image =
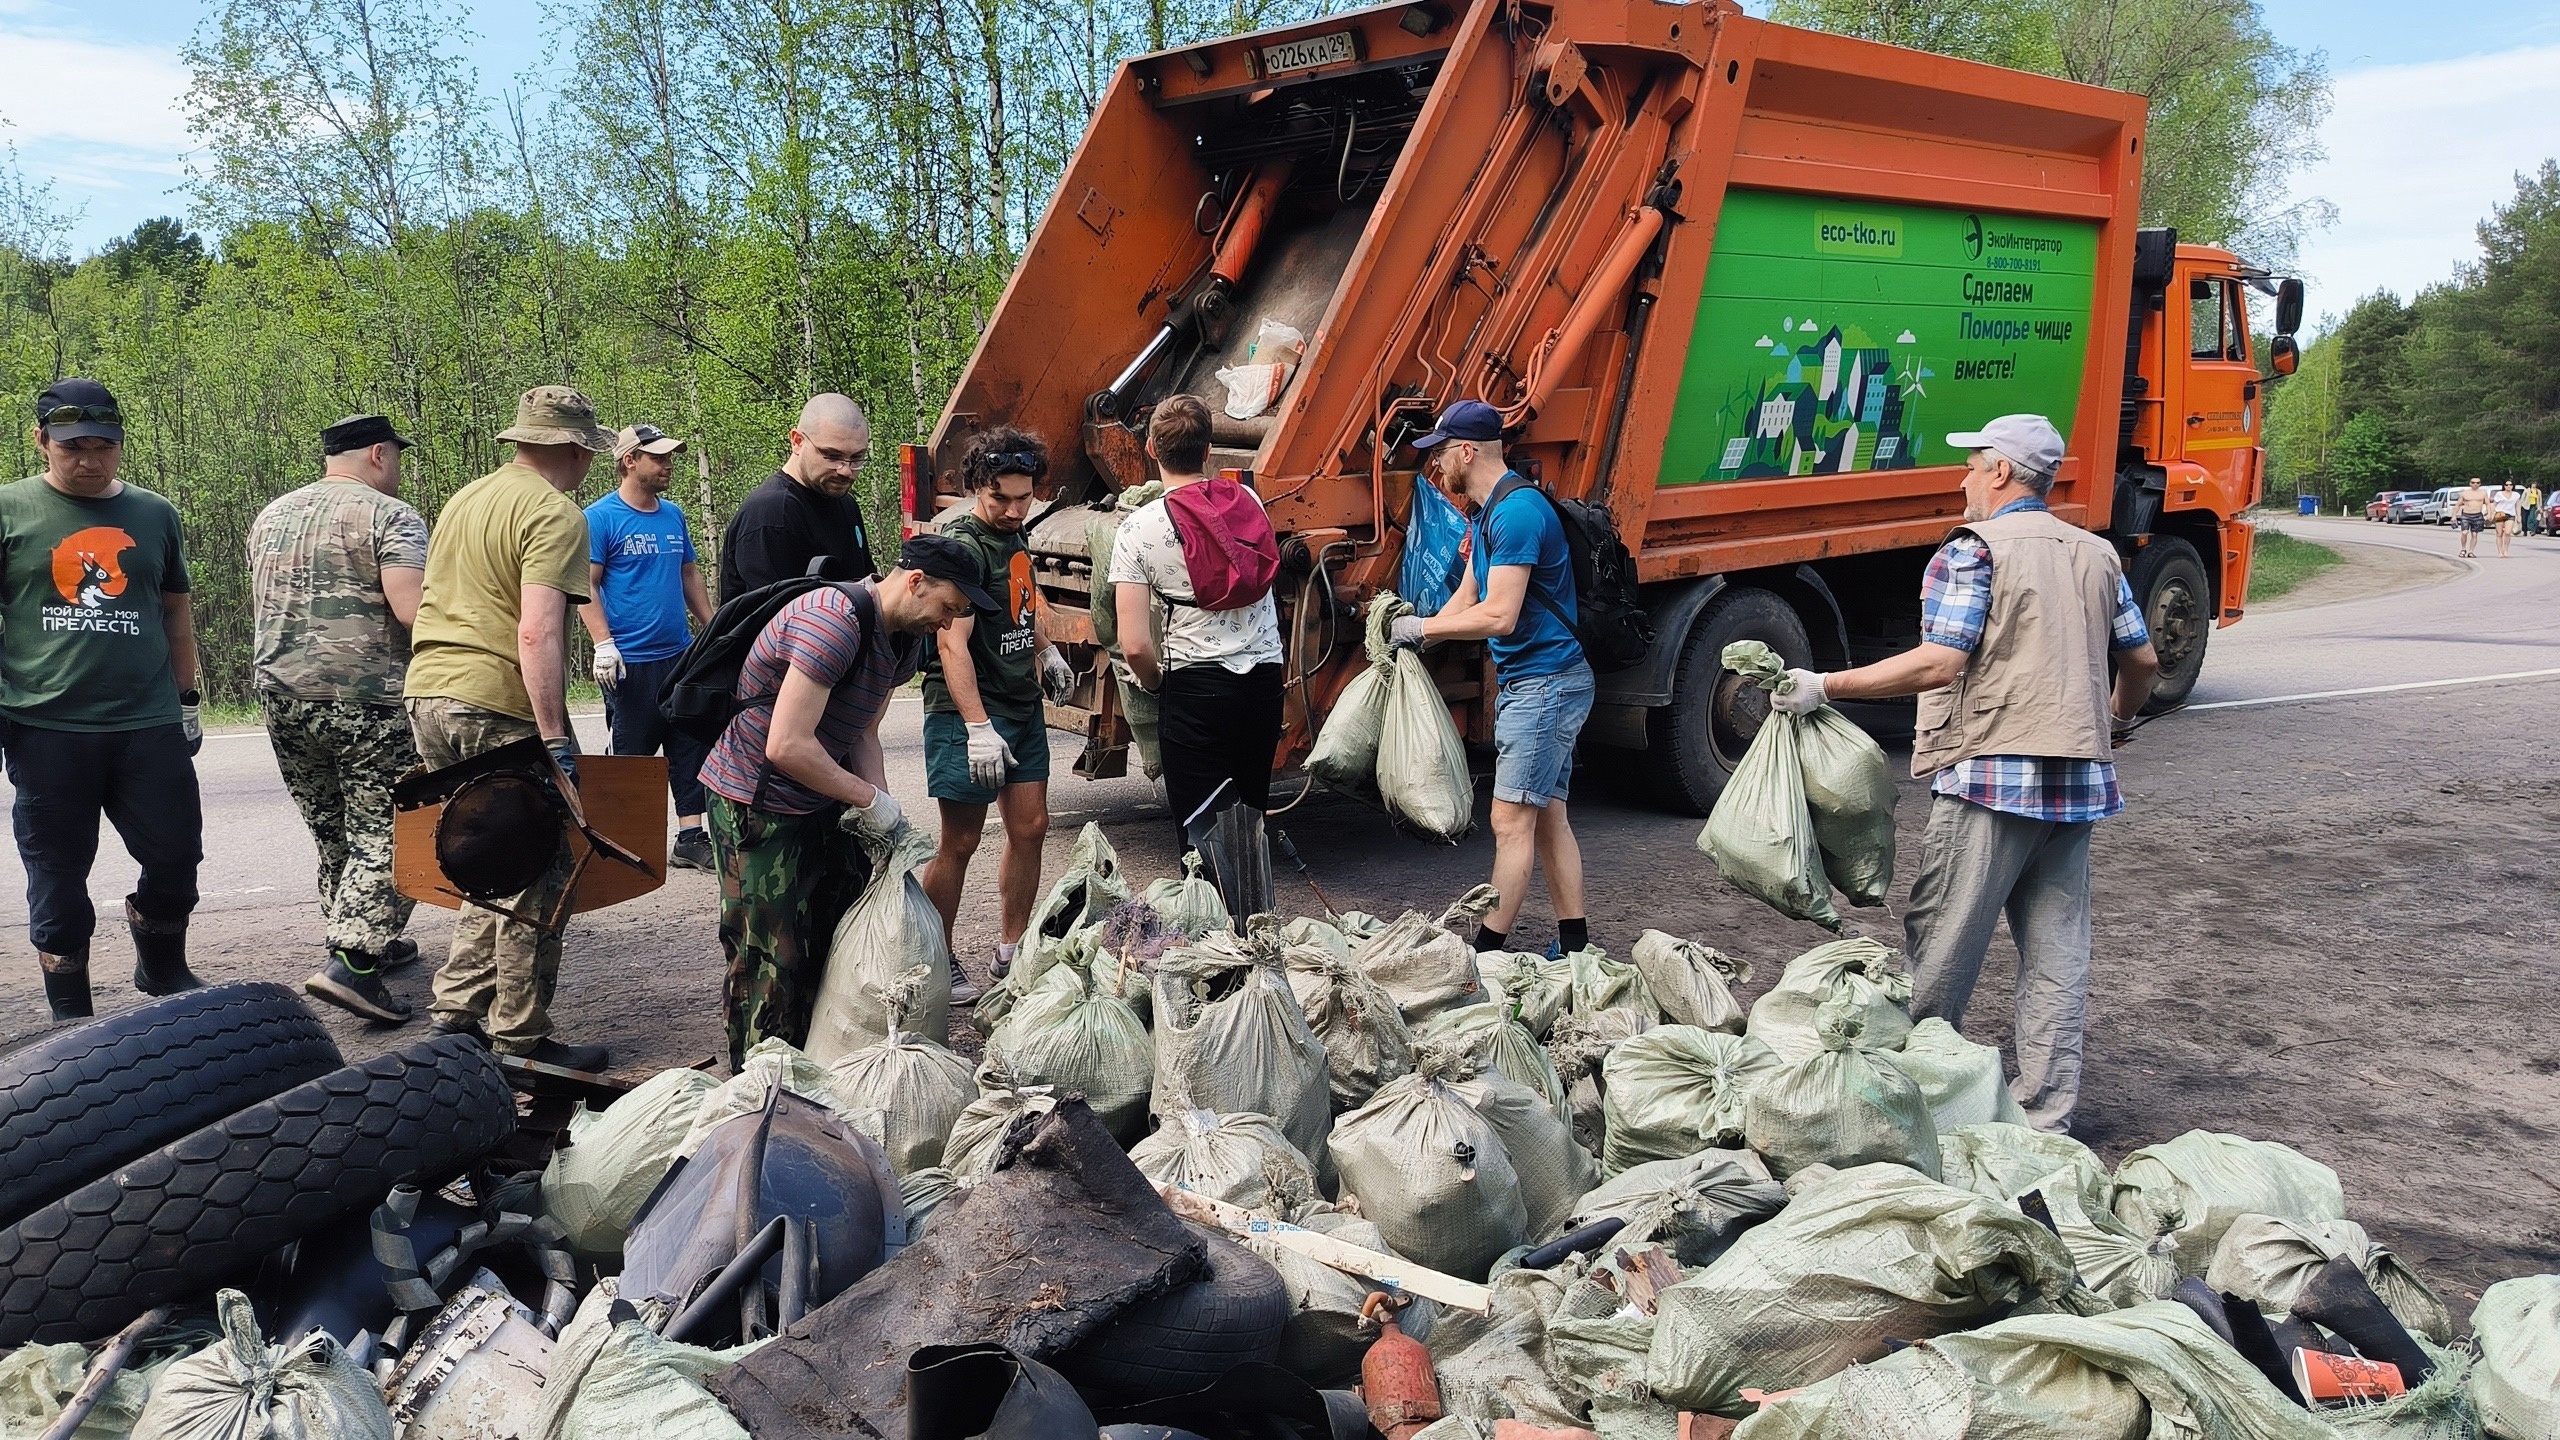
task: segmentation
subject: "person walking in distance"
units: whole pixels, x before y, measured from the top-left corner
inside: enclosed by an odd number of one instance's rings
[[[828,559],[828,578],[840,581],[862,580],[878,573],[860,507],[850,490],[868,459],[872,440],[867,420],[855,402],[843,394],[825,393],[809,399],[789,437],[789,455],[781,469],[743,499],[722,536],[718,597],[723,603],[774,582],[806,575],[813,560]]]
[[[770,1036],[805,1045],[834,928],[865,888],[871,871],[859,843],[893,847],[909,823],[888,789],[879,729],[891,694],[918,671],[928,636],[967,614],[998,608],[980,586],[977,557],[957,539],[927,534],[905,542],[896,568],[876,580],[818,586],[784,604],[756,637],[739,669],[734,692],[741,704],[703,764],[711,835],[721,881],[720,938],[726,962],[724,1021],[733,1070],[755,1043]]]
[[[1887,660],[1826,675],[1796,668],[1771,699],[1775,709],[1803,715],[1828,702],[1920,696],[1911,772],[1930,781],[1933,799],[1905,924],[1916,982],[1912,1013],[1961,1026],[1995,926],[2005,912],[2019,953],[2013,1094],[2035,1127],[2065,1133],[2080,1089],[2091,954],[2090,838],[2094,823],[2123,809],[2112,745],[2149,696],[2159,663],[2110,542],[2054,517],[2045,500],[2065,453],[2060,433],[2041,415],[2007,415],[1947,441],[1970,452],[1963,481],[1965,522],[1931,559],[1923,580],[1921,644]]]
[[[430,545],[405,698],[419,754],[429,769],[442,769],[507,744],[538,736],[574,779],[576,744],[566,708],[566,625],[569,606],[589,598],[588,523],[571,496],[614,436],[598,426],[588,398],[568,386],[544,386],[522,394],[514,425],[496,437],[515,446],[511,462],[463,487],[445,505]],[[560,930],[467,903],[460,909],[447,958],[435,977],[431,1004],[438,1031],[481,1035],[495,1051],[584,1071],[602,1070],[610,1059],[605,1047],[566,1045],[553,1038],[549,1009],[561,960]],[[550,870],[508,905],[518,915],[547,915],[556,907],[570,879],[570,850],[562,845]]]
[[[1277,614],[1267,576],[1276,569],[1276,542],[1257,496],[1235,482],[1203,475],[1211,442],[1209,409],[1195,396],[1176,394],[1155,405],[1145,445],[1167,487],[1166,494],[1131,513],[1117,533],[1109,572],[1123,654],[1139,687],[1159,696],[1162,775],[1181,854],[1191,848],[1184,824],[1227,783],[1223,805],[1234,801],[1267,812],[1271,773],[1282,723],[1283,665]],[[1258,591],[1231,572],[1224,556],[1245,551],[1270,562]],[[1150,596],[1162,596],[1168,608],[1160,654],[1153,632]],[[1203,588],[1213,577],[1222,590]]]
[[[648,756],[664,747],[679,827],[668,863],[701,871],[713,868],[698,772],[707,746],[665,721],[660,709],[663,693],[693,635],[687,620],[707,624],[713,612],[683,511],[665,495],[672,483],[673,458],[686,443],[643,423],[622,429],[614,439],[618,486],[588,506],[590,600],[580,614],[594,642],[592,674],[604,694],[612,755]]]
[[[103,814],[140,867],[124,912],[135,950],[134,986],[148,996],[173,994],[199,985],[186,960],[186,936],[202,853],[201,801],[193,760],[202,742],[191,587],[177,511],[166,499],[119,480],[125,433],[119,403],[99,382],[71,378],[50,384],[36,397],[34,437],[43,472],[0,487],[0,740],[14,794],[15,835],[26,877],[29,930],[55,1020],[91,1016],[90,951],[97,918],[87,890]]]
[[[1597,680],[1572,626],[1578,612],[1574,572],[1561,520],[1552,502],[1504,461],[1501,414],[1479,401],[1458,401],[1442,413],[1432,431],[1416,440],[1432,480],[1472,513],[1457,589],[1432,617],[1407,616],[1395,621],[1390,639],[1412,647],[1447,640],[1487,640],[1498,684],[1495,702],[1496,765],[1491,818],[1497,848],[1491,880],[1500,897],[1482,922],[1474,944],[1479,951],[1506,950],[1534,867],[1543,869],[1556,923],[1559,954],[1589,947],[1581,853],[1566,809],[1575,747],[1593,704]]]
[[[2501,559],[2509,557],[2512,540],[2521,523],[2523,502],[2521,493],[2513,481],[2503,483],[2493,498],[2497,554]]]
[[[2522,530],[2525,535],[2532,536],[2542,533],[2543,492],[2538,485],[2529,485],[2525,490],[2522,514]]]
[[[406,439],[381,415],[355,415],[327,427],[321,434],[322,477],[269,502],[251,526],[246,547],[253,578],[256,692],[278,768],[319,852],[317,884],[328,959],[303,985],[316,998],[377,1022],[403,1024],[413,1007],[389,991],[382,973],[417,956],[416,945],[401,938],[415,903],[396,889],[393,873],[394,785],[419,759],[401,701],[429,546],[428,525],[415,509],[398,498]]]
[[[939,532],[973,550],[981,566],[983,588],[999,607],[962,617],[940,631],[925,666],[923,729],[929,794],[939,805],[941,824],[938,854],[924,869],[920,882],[953,934],[962,889],[991,804],[1001,810],[1005,847],[998,874],[1001,937],[991,969],[993,979],[1006,975],[1037,896],[1047,822],[1049,747],[1042,697],[1071,698],[1077,677],[1065,659],[1037,636],[1038,597],[1023,531],[1049,460],[1044,444],[1030,433],[1001,427],[973,437],[960,465],[970,507]],[[965,1004],[977,996],[955,953],[952,958],[954,1001]]]
[[[2462,558],[2476,558],[2478,538],[2486,528],[2494,508],[2494,498],[2475,476],[2464,489],[2457,493],[2454,502],[2454,522],[2458,535],[2458,555]]]

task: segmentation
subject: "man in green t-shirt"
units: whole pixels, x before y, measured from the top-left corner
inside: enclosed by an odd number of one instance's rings
[[[96,916],[87,892],[101,814],[112,824],[141,871],[124,909],[136,952],[135,986],[148,995],[172,994],[200,984],[185,960],[185,934],[197,897],[203,823],[193,757],[201,745],[196,646],[179,517],[169,501],[119,480],[124,432],[117,399],[98,382],[73,378],[48,386],[36,400],[34,439],[46,468],[42,474],[0,487],[0,729],[5,729],[6,769],[15,790],[15,829],[26,874],[30,932],[55,1020],[90,1016],[89,959]]]
[[[1072,695],[1077,677],[1055,647],[1042,645],[1037,630],[1037,592],[1023,533],[1048,456],[1040,438],[1020,430],[998,427],[972,439],[961,464],[971,507],[940,530],[977,551],[985,590],[1002,608],[975,612],[941,630],[926,669],[924,733],[929,794],[939,803],[942,822],[938,852],[920,877],[951,935],[969,864],[980,842],[990,802],[1001,812],[1006,842],[999,872],[1001,938],[990,974],[1004,977],[1027,925],[1040,881],[1049,760],[1042,691],[1063,702]],[[954,949],[950,959],[955,1001],[976,996]]]
[[[566,706],[566,622],[569,606],[589,599],[587,522],[572,495],[613,436],[598,426],[591,402],[569,386],[547,386],[524,392],[514,425],[496,438],[515,444],[514,461],[464,487],[445,504],[430,544],[404,691],[419,756],[430,769],[439,769],[538,734],[574,778],[575,741]],[[430,1005],[438,1031],[481,1034],[496,1051],[587,1071],[601,1070],[610,1058],[602,1046],[568,1046],[552,1039],[547,1006],[559,970],[560,931],[465,903],[457,919],[448,956],[435,978]],[[520,914],[548,914],[570,879],[569,848],[563,845],[550,871],[509,905]]]

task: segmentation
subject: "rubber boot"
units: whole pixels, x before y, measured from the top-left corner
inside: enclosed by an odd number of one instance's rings
[[[38,954],[46,995],[54,1021],[62,1021],[90,1018],[94,1014],[89,975],[89,954],[84,946],[79,952],[68,955]]]
[[[2254,1303],[2225,1291],[2221,1297],[2236,1349],[2280,1391],[2296,1404],[2306,1409],[2310,1407],[2291,1371],[2288,1354],[2278,1343],[2268,1322]]]
[[[166,996],[201,987],[202,982],[189,968],[185,957],[187,922],[183,919],[170,923],[147,920],[128,897],[124,909],[136,952],[135,987],[147,995]]]
[[[2185,1306],[2219,1338],[2236,1350],[2238,1344],[2220,1295],[2198,1278],[2189,1277],[2180,1281],[2167,1298]]]
[[[2310,1320],[2345,1338],[2363,1358],[2398,1365],[2405,1385],[2414,1390],[2432,1374],[2436,1365],[2373,1290],[2353,1261],[2337,1256],[2324,1264],[2305,1282],[2292,1307],[2293,1317]]]

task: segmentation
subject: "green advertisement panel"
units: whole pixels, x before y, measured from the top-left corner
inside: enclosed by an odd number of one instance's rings
[[[1663,486],[1961,463],[1943,437],[2005,413],[2038,412],[2071,433],[2092,312],[2097,223],[1735,189],[1725,200],[1658,481]]]

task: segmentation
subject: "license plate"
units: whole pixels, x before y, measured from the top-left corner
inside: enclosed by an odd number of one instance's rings
[[[1289,73],[1358,60],[1358,55],[1354,32],[1346,31],[1302,38],[1261,47],[1262,68],[1266,76]]]

